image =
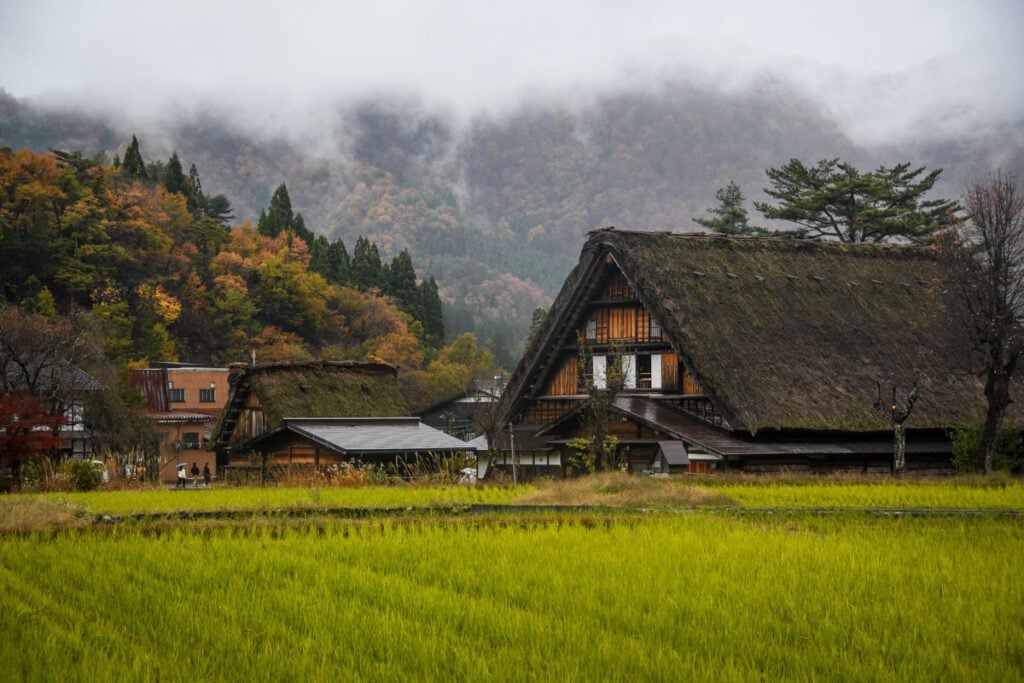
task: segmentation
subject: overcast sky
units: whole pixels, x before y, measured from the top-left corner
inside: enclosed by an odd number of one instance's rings
[[[169,98],[186,107],[212,96],[236,108],[264,113],[298,112],[339,96],[370,93],[413,93],[463,114],[561,94],[594,92],[632,81],[651,82],[680,73],[736,88],[768,72],[778,73],[817,93],[856,136],[902,135],[937,112],[1004,119],[1024,114],[1024,3],[1020,0],[864,0],[841,2],[791,0],[697,3],[682,0],[610,1],[517,0],[513,2],[417,0],[291,2],[188,0],[155,3],[141,0],[0,0],[0,86],[19,98],[74,98],[134,116],[164,108]]]

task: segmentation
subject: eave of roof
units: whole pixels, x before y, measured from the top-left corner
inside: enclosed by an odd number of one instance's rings
[[[283,425],[240,445],[238,450],[260,450],[262,446],[278,442],[288,431],[309,440],[329,450],[343,455],[356,454],[380,455],[385,454],[429,453],[450,453],[475,450],[469,444],[422,423],[415,417],[391,417],[387,418],[286,418]]]

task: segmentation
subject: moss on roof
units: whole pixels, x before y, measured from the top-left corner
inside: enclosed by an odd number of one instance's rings
[[[215,441],[219,442],[230,435],[221,433],[225,420],[237,415],[253,393],[258,398],[271,429],[281,425],[285,417],[384,417],[409,415],[409,407],[401,392],[395,367],[383,363],[361,362],[314,361],[271,363],[253,366],[239,364],[232,367],[230,395],[215,432]]]
[[[580,260],[553,306],[549,317],[509,384],[520,399],[528,393],[526,376],[540,367],[535,363],[561,326],[583,277],[597,258],[610,250],[707,392],[738,428],[754,432],[765,428],[862,431],[889,429],[888,421],[874,409],[877,381],[882,383],[884,401],[893,384],[907,390],[916,380],[921,394],[907,426],[919,428],[947,428],[981,419],[985,406],[980,378],[970,373],[970,344],[965,329],[952,323],[956,296],[943,286],[941,264],[927,248],[857,245],[787,239],[731,238],[715,235],[645,233],[604,230],[591,233]]]

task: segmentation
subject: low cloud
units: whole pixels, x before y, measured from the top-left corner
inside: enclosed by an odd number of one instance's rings
[[[1024,23],[1024,5],[1013,0],[993,0],[965,3],[954,0],[869,1],[853,4],[748,1],[708,4],[654,0],[631,3],[577,0],[555,3],[533,0],[510,4],[393,0],[359,3],[312,1],[286,6],[273,2],[223,3],[189,0],[166,4],[121,0],[80,3],[69,0],[40,0],[0,5],[0,85],[17,96],[115,114],[126,122],[154,122],[214,109],[267,133],[314,131],[330,124],[336,104],[379,95],[413,97],[426,108],[449,112],[457,119],[505,111],[527,102],[590,97],[595,93],[676,79],[682,74],[726,89],[747,87],[767,73],[793,81],[825,104],[856,140],[874,143],[922,133],[922,124],[960,126],[1022,118],[1024,95],[1016,69],[1024,62],[1024,44],[1015,33]]]

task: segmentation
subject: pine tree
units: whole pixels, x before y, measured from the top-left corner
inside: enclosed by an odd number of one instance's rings
[[[715,196],[719,202],[718,206],[707,210],[715,216],[709,219],[693,218],[695,222],[703,226],[722,233],[735,235],[752,233],[756,229],[748,224],[748,216],[743,204],[745,198],[740,188],[734,181],[730,180],[727,186],[718,190]]]
[[[273,238],[283,231],[293,231],[294,216],[287,188],[285,183],[281,183],[271,198],[270,204],[265,213],[261,212],[257,230],[262,234]]]
[[[203,208],[206,217],[213,219],[225,225],[234,218],[230,202],[225,195],[219,194],[211,197],[203,197]]]
[[[328,264],[329,272],[333,277],[333,281],[339,284],[345,284],[350,281],[351,273],[351,263],[349,255],[345,246],[341,238],[330,243],[328,253]]]
[[[443,309],[435,279],[432,275],[430,278],[421,282],[419,286],[421,303],[423,314],[422,322],[426,341],[436,347],[443,343],[445,332]]]
[[[189,211],[194,213],[204,208],[206,204],[199,175],[195,164],[193,163],[190,167],[188,178],[185,182],[185,187],[184,191],[186,198]]]
[[[132,140],[127,149],[122,163],[122,167],[125,173],[131,177],[137,177],[143,179],[147,179],[146,165],[141,155],[138,141],[135,135],[133,134]]]
[[[319,235],[314,238],[310,248],[311,259],[310,266],[311,271],[318,273],[333,284],[348,284],[350,263],[348,254],[344,244],[340,239],[330,242],[323,235]]]
[[[379,251],[376,244],[363,237],[358,237],[354,250],[351,265],[351,281],[355,287],[364,291],[373,288],[384,289],[386,285],[386,280],[384,268],[380,258]]]
[[[185,193],[186,189],[186,182],[181,163],[175,150],[170,158],[164,170],[163,177],[163,183],[168,192],[177,193]]]
[[[415,319],[425,323],[421,294],[418,288],[414,267],[410,256],[407,250],[403,251],[393,258],[388,274],[388,284],[386,293],[394,298],[399,308],[408,313]]]
[[[766,170],[771,187],[765,188],[765,194],[778,201],[778,206],[755,201],[755,206],[766,218],[790,221],[800,226],[795,232],[798,236],[835,238],[843,242],[882,242],[892,239],[918,241],[926,239],[948,224],[948,213],[959,208],[956,202],[942,199],[924,200],[923,195],[933,187],[943,169],[938,169],[927,174],[919,181],[915,181],[924,171],[924,166],[911,170],[909,162],[889,168],[883,166],[872,172],[862,172],[850,165],[836,158],[822,160],[811,168],[794,158],[783,168]]]
[[[330,245],[325,236],[319,234],[310,245],[310,263],[309,267],[310,271],[321,275],[329,282],[335,283],[330,275],[329,254]]]
[[[310,230],[306,228],[302,214],[296,211],[291,227],[292,232],[304,241],[307,245],[312,246],[314,235]]]

